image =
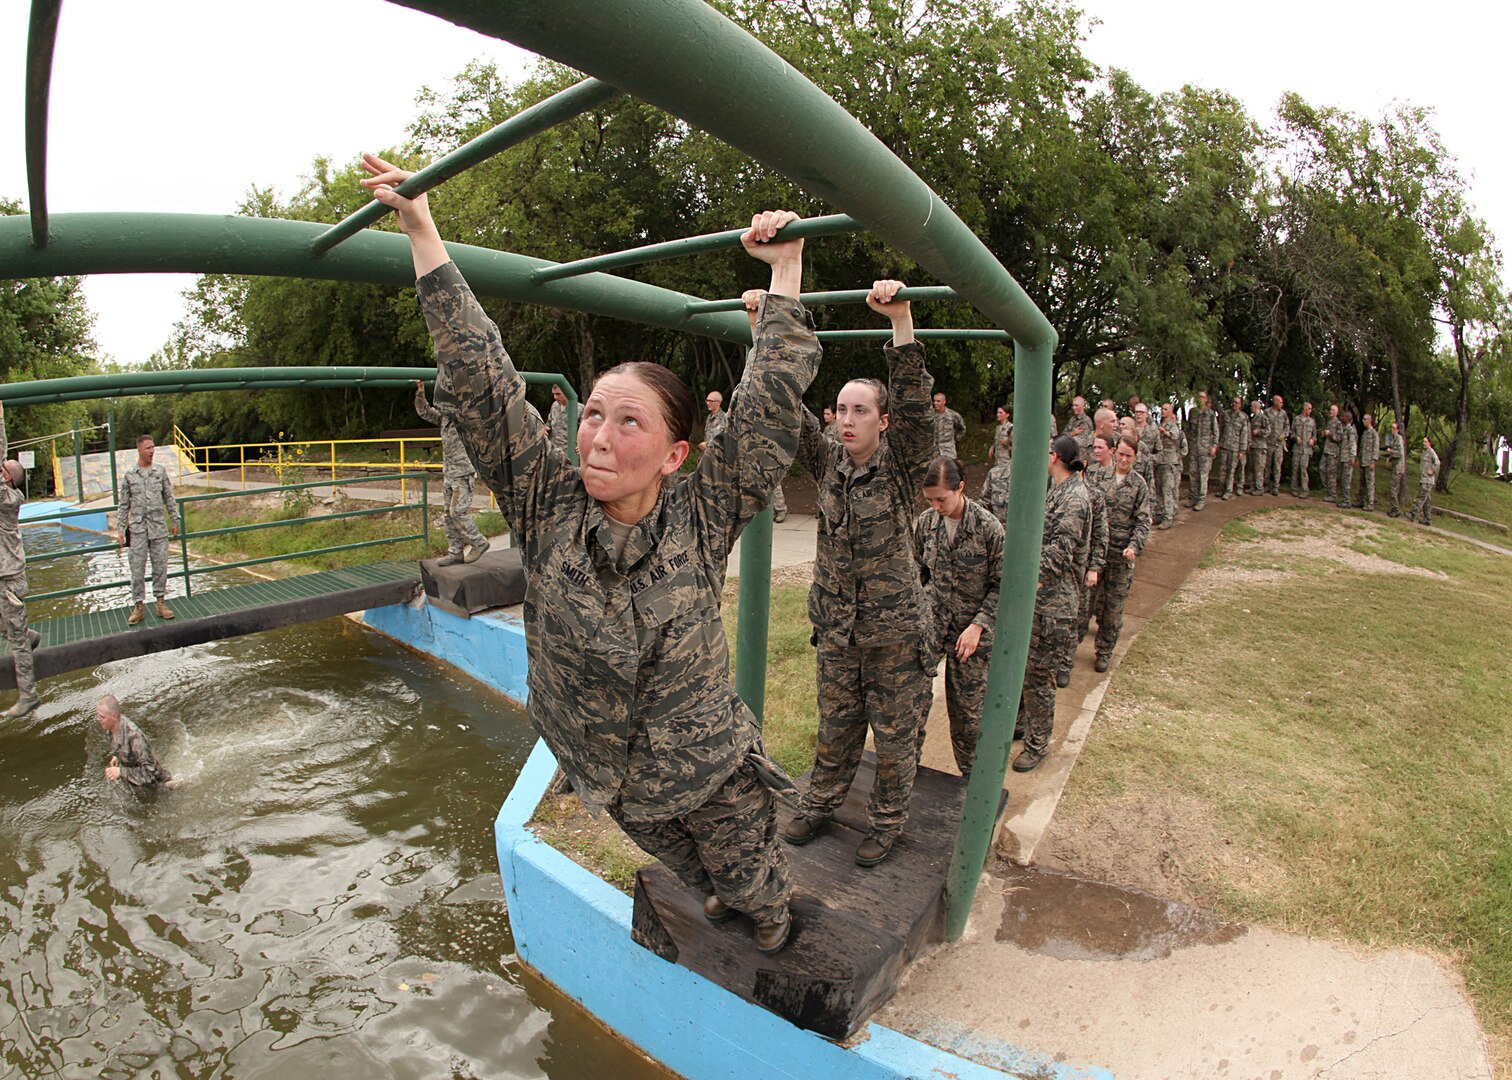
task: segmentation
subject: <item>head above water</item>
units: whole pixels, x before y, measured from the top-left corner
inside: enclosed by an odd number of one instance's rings
[[[118,698],[111,694],[107,694],[98,699],[96,710],[97,721],[102,729],[109,733],[113,733],[119,724],[121,717],[121,707]]]
[[[677,471],[687,456],[697,403],[683,381],[662,366],[646,362],[627,362],[600,374],[584,406],[578,432],[578,447],[585,490],[616,520],[633,524],[653,508],[663,479]]]
[[[841,443],[854,463],[863,464],[870,459],[879,447],[882,435],[887,429],[889,421],[888,411],[889,401],[887,389],[879,380],[869,378],[852,380],[843,386],[838,396],[836,417],[840,427]]]

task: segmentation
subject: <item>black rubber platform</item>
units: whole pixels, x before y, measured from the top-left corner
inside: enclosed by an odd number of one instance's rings
[[[173,621],[158,620],[149,600],[144,621],[135,627],[128,626],[129,606],[32,623],[43,640],[34,654],[35,675],[40,679],[117,660],[408,601],[420,592],[420,568],[413,562],[385,562],[196,592],[190,596],[173,596],[167,601],[177,616]],[[15,688],[15,672],[8,644],[0,638],[0,689]]]
[[[786,949],[772,956],[761,955],[752,944],[752,922],[743,916],[721,925],[710,924],[702,915],[703,895],[687,888],[658,863],[638,871],[631,933],[638,943],[799,1026],[836,1040],[850,1037],[896,990],[908,965],[926,945],[943,939],[943,884],[957,835],[966,789],[965,779],[926,768],[918,770],[907,827],[885,862],[869,869],[855,865],[855,849],[867,833],[865,806],[875,772],[875,757],[867,752],[845,804],[819,838],[800,848],[783,843],[794,878],[793,931]],[[792,816],[779,809],[782,824]]]
[[[520,604],[525,597],[526,585],[519,548],[496,548],[490,550],[475,562],[441,566],[433,559],[422,560],[420,566],[424,590],[429,600],[443,610],[467,618],[477,612]]]

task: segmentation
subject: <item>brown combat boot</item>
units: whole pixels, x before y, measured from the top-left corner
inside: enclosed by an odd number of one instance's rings
[[[481,545],[473,545],[467,549],[465,556],[463,561],[468,564],[474,563],[491,548],[491,541],[485,540]]]
[[[176,617],[175,613],[170,609],[164,599],[160,598],[156,602],[156,614],[159,619],[167,620],[171,620]]]
[[[885,836],[869,835],[858,846],[855,855],[855,862],[861,867],[871,867],[877,865],[888,857],[894,843],[895,837]]]
[[[134,626],[140,624],[143,620],[145,616],[145,612],[144,603],[138,602],[133,607],[127,621],[129,626]]]
[[[453,553],[449,552],[447,555],[443,556],[436,560],[438,566],[447,566],[459,564],[463,562],[463,555],[461,552]]]
[[[814,840],[827,823],[827,819],[813,819],[807,818],[800,814],[794,817],[782,830],[782,838],[791,845],[802,846]]]
[[[703,915],[710,923],[719,924],[726,922],[734,918],[739,913],[725,903],[716,895],[710,894],[703,903]]]
[[[756,923],[753,937],[755,945],[759,952],[769,955],[777,952],[784,948],[788,942],[792,925],[790,912],[785,909],[779,919]]]

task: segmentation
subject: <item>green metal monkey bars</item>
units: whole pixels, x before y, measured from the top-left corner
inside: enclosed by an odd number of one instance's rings
[[[418,192],[544,128],[626,92],[715,135],[779,172],[842,213],[790,226],[813,237],[864,228],[903,253],[946,286],[927,298],[967,300],[1001,329],[923,332],[920,336],[986,337],[1014,342],[1017,452],[1007,527],[998,624],[976,763],[947,883],[947,935],[955,940],[964,930],[998,810],[1025,667],[1037,581],[1048,456],[1051,364],[1056,332],[1000,262],[923,181],[848,113],[773,52],[699,0],[617,0],[611,13],[600,0],[395,0],[403,4],[549,57],[593,76],[493,129],[412,178],[400,191]],[[0,278],[97,273],[186,272],[279,275],[409,285],[413,279],[408,243],[396,234],[360,230],[385,212],[370,206],[330,229],[304,222],[171,214],[48,214],[45,189],[47,96],[59,1],[34,0],[27,77],[27,148],[32,218],[0,219]],[[738,243],[735,230],[562,264],[456,244],[448,250],[478,294],[620,318],[743,344],[750,342],[748,323],[737,301],[708,301],[602,272]],[[759,713],[765,676],[766,606],[770,567],[770,514],[763,514],[743,535],[737,688]],[[855,302],[862,293],[807,296],[809,302]],[[887,337],[884,330],[844,332],[843,337]]]

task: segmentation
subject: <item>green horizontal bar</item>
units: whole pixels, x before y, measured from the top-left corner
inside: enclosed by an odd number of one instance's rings
[[[797,298],[807,306],[839,304],[864,303],[871,290],[865,289],[803,293]],[[909,301],[963,300],[952,288],[943,286],[906,288],[899,291],[894,298]],[[685,309],[689,315],[744,310],[743,300],[737,299],[692,302]]]
[[[941,339],[1009,341],[1012,337],[1002,330],[964,328],[960,329],[927,329],[915,330],[915,337],[922,340]],[[816,336],[822,341],[868,340],[874,339],[885,340],[893,337],[890,329],[862,329],[858,330],[843,330],[817,331]]]
[[[418,505],[405,503],[366,509],[329,514],[316,517],[304,517],[292,519],[263,522],[186,533],[185,538],[189,540],[288,526],[299,525],[400,511],[421,509]]]
[[[119,509],[115,503],[107,506],[56,512],[29,518],[21,522],[22,526],[41,522],[58,521],[67,518],[90,516],[103,513],[107,515]]]
[[[53,561],[58,559],[75,556],[115,551],[120,548],[119,543],[112,543],[83,548],[72,548],[60,551],[44,553],[26,556],[25,563],[29,565]]]
[[[200,502],[218,499],[305,489],[355,483],[367,483],[393,481],[420,481],[420,474],[396,473],[373,476],[348,477],[284,485],[278,485],[252,489],[223,491],[180,497],[176,500],[180,503]],[[328,468],[329,463],[314,463]],[[302,445],[299,443],[290,443],[284,445]]]
[[[97,591],[130,586],[132,581],[128,578],[118,580],[73,588],[29,595],[25,602],[29,604],[35,601],[72,596]],[[180,574],[176,573],[170,576],[176,577]]]
[[[459,147],[398,185],[394,190],[400,195],[411,197],[426,192],[466,170],[546,130],[619,96],[617,88],[590,77],[542,100]],[[315,254],[321,254],[380,219],[391,210],[383,204],[374,200],[315,238],[311,246]]]
[[[606,271],[739,246],[741,237],[748,229],[741,228],[675,240],[539,268],[532,272],[530,280],[539,284],[590,273]],[[857,232],[863,227],[846,215],[829,215],[796,221],[784,228],[781,234],[784,238],[815,238]]]
[[[325,554],[387,544],[408,542],[423,539],[423,534],[419,532],[414,534],[353,543],[235,562],[201,567],[191,567],[188,571],[190,576],[275,562],[286,561],[309,556]]]

